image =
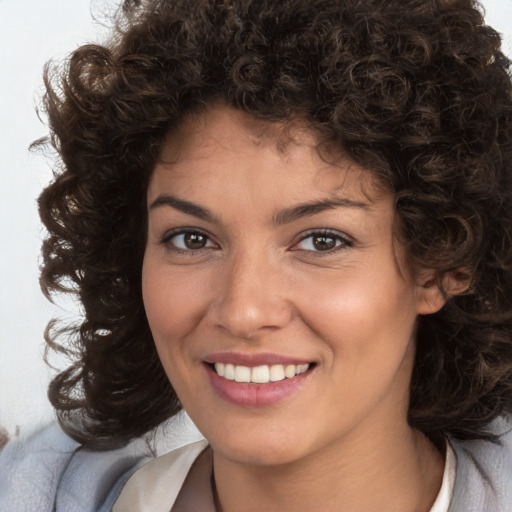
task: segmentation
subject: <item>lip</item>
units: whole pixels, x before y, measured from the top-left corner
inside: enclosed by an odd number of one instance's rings
[[[241,383],[229,380],[219,376],[212,367],[212,363],[205,363],[203,364],[210,383],[215,392],[224,400],[237,406],[244,407],[263,407],[278,403],[293,393],[298,392],[309,377],[316,365],[312,365],[307,371],[291,378],[286,378],[280,381],[262,384],[254,383]],[[257,366],[260,359],[251,357],[250,361],[255,364],[248,364],[247,358],[243,362],[233,363],[234,359],[225,360],[235,364],[250,366]],[[303,364],[307,362],[287,362],[291,360],[285,358],[286,362],[281,362],[282,359],[277,362],[273,361],[271,364]],[[215,362],[225,362],[218,359]],[[269,359],[264,360],[269,364]]]
[[[219,352],[207,355],[204,359],[205,362],[209,364],[220,363],[252,367],[264,365],[273,365],[277,364],[288,365],[298,365],[311,363],[315,361],[305,359],[272,353],[253,353],[231,352]]]

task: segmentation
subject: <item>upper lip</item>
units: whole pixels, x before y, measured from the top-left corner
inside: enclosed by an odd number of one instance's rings
[[[220,352],[207,355],[204,360],[210,364],[216,363],[233,364],[239,366],[245,366],[250,367],[268,365],[275,365],[279,364],[284,365],[294,365],[307,364],[312,362],[311,360],[290,356],[273,353],[258,353],[236,352]]]

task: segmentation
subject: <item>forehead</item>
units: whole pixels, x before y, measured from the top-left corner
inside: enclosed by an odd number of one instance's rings
[[[271,147],[280,154],[285,154],[292,144],[312,146],[318,142],[312,129],[299,119],[280,122],[272,122],[259,119],[243,111],[221,105],[217,105],[205,111],[200,111],[187,116],[179,126],[168,133],[163,149],[163,154],[171,150],[185,152],[193,146],[197,149],[210,147],[220,144],[226,150],[236,141],[237,146],[242,143],[248,146],[267,146]]]
[[[159,160],[155,168],[151,183],[160,182],[159,176],[165,178],[169,185],[179,188],[196,185],[199,181],[212,187],[212,178],[221,179],[228,172],[230,180],[239,180],[241,189],[261,184],[262,180],[271,181],[289,190],[291,180],[297,185],[299,181],[310,187],[318,188],[317,192],[334,193],[346,190],[372,201],[380,197],[389,195],[386,188],[374,173],[355,164],[343,151],[339,142],[322,140],[312,128],[299,119],[278,123],[259,120],[240,110],[220,106],[190,116],[177,128],[169,132],[162,146]]]

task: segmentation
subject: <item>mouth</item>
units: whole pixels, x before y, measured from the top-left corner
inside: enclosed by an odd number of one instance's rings
[[[258,407],[276,404],[290,395],[295,395],[310,379],[310,377],[318,363],[296,357],[270,353],[261,353],[219,352],[208,356],[203,362],[210,383],[214,391],[224,400],[232,404],[245,407]]]
[[[296,364],[277,364],[252,366],[254,367],[218,362],[209,364],[212,370],[220,377],[229,381],[240,383],[267,384],[273,382],[279,382],[287,379],[291,379],[307,372],[313,368],[314,363]]]

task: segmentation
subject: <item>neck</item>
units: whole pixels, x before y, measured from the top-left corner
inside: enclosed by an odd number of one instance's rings
[[[262,466],[236,462],[214,453],[214,470],[216,486],[216,508],[218,512],[258,512],[262,510],[273,512],[288,510],[303,512],[315,510],[354,512],[364,510],[372,510],[400,512],[429,512],[441,486],[443,467],[443,457],[424,435],[407,426],[404,430],[382,431],[376,436],[357,439],[346,439],[328,446],[304,459],[283,465]]]

